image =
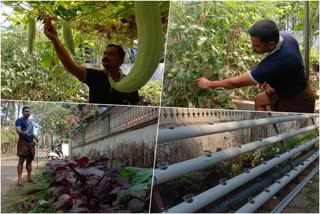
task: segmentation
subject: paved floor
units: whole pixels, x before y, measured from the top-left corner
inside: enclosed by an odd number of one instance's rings
[[[11,185],[15,185],[17,181],[17,169],[18,157],[13,157],[15,158],[11,158],[1,159],[1,196],[5,194],[7,192]],[[40,151],[40,149],[38,154],[39,156],[38,161],[39,159],[39,166],[44,163],[44,160],[46,160],[46,155],[47,155],[45,151]],[[35,158],[35,159],[32,163],[33,169],[36,169],[37,165],[37,158]],[[24,163],[23,176],[24,180],[27,175],[26,169],[25,168],[25,164],[27,163]]]
[[[312,178],[309,182],[298,194],[282,212],[283,213],[320,213],[319,210],[319,173]],[[257,210],[258,213],[262,212],[264,213],[268,213],[276,207],[284,198],[288,194],[297,186],[297,181],[293,180],[281,190],[273,197],[269,200]],[[299,175],[300,180],[303,180],[311,171],[315,167],[317,167],[317,161],[312,164],[312,167],[309,167]]]
[[[286,213],[319,213],[319,174],[316,174],[309,182],[293,200],[283,212]]]

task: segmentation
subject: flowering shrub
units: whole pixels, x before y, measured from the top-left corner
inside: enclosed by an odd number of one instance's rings
[[[80,129],[88,123],[90,119],[91,119],[97,114],[98,110],[98,106],[90,104],[86,105],[87,104],[80,104],[73,107],[72,108],[72,112],[71,110],[72,115],[67,121],[66,137],[69,138]]]

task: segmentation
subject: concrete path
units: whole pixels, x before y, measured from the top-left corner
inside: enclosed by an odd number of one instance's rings
[[[319,174],[316,174],[302,190],[292,201],[288,206],[283,212],[286,213],[319,213]]]
[[[17,181],[17,169],[18,157],[13,157],[15,158],[9,158],[1,159],[1,196],[3,196],[9,190],[11,185],[15,185]],[[45,163],[46,157],[47,155],[46,150],[39,150],[38,154],[39,156],[38,161],[39,159],[39,167]],[[36,169],[37,165],[37,157],[35,157],[34,161],[32,161],[33,170]],[[25,168],[26,162],[24,164],[23,173],[23,177],[25,181],[26,179],[27,173]]]

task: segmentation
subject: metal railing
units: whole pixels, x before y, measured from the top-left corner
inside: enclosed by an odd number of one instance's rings
[[[128,107],[122,106],[124,107],[119,107],[112,109],[111,108],[109,120],[110,120],[110,133],[114,133],[123,131],[128,129],[157,119],[159,114],[158,108],[154,107],[148,107],[130,106],[126,106]]]
[[[154,107],[136,106],[116,106],[102,113],[96,120],[89,124],[80,132],[76,134],[73,138],[72,148],[82,146],[91,142],[125,131],[139,127],[149,123],[156,123],[155,120],[157,120],[159,113],[158,108]]]

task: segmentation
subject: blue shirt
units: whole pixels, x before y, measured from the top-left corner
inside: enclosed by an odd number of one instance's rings
[[[20,117],[22,118],[17,119],[15,123],[16,128],[18,127],[23,131],[25,132],[26,131],[28,132],[28,136],[26,136],[19,134],[19,141],[20,139],[28,143],[32,143],[33,141],[34,136],[33,129],[33,125],[31,121],[26,119],[25,117]]]
[[[302,57],[300,52],[298,43],[295,38],[290,35],[285,33],[281,33],[283,40],[281,45],[279,49],[269,55],[258,64],[250,73],[251,78],[257,83],[262,83],[267,82],[277,93],[281,97],[288,97],[297,95],[303,91],[306,87],[307,83],[307,79],[305,75]]]

